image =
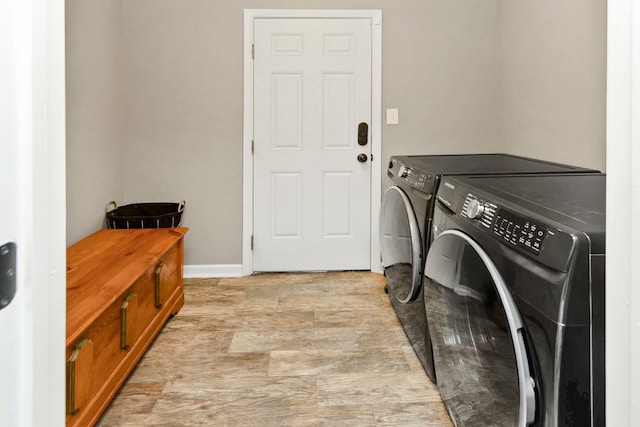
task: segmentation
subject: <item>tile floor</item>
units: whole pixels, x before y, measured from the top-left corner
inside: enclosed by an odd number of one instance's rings
[[[169,321],[99,421],[99,426],[365,426],[452,426],[436,389],[424,372],[411,348],[383,289],[386,280],[381,275],[363,272],[338,273],[265,274],[239,278],[185,280],[185,304],[180,313]]]

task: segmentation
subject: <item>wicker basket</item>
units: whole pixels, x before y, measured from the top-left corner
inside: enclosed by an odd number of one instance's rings
[[[179,227],[186,202],[174,203],[138,203],[125,205],[118,207],[115,201],[112,201],[107,204],[105,209],[108,228],[113,229],[131,229],[154,228],[164,228]]]

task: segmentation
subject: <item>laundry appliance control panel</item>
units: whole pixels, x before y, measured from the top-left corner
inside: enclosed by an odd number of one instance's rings
[[[431,193],[434,189],[435,176],[414,166],[406,165],[395,159],[390,162],[387,173],[392,179],[399,180],[403,183],[408,185],[411,187],[426,193]]]
[[[548,227],[540,223],[514,213],[490,201],[480,199],[472,193],[468,193],[462,208],[461,215],[475,221],[504,241],[512,246],[516,246],[533,254],[538,255],[546,238],[549,233],[553,233]]]

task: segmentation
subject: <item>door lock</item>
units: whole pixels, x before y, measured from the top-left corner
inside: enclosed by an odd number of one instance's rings
[[[368,159],[368,158],[367,154],[362,153],[357,156],[357,160],[362,163],[366,162]]]
[[[358,138],[357,140],[358,144],[362,146],[367,145],[368,141],[368,124],[364,122],[361,122],[358,126]]]

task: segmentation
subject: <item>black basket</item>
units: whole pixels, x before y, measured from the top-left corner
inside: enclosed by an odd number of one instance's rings
[[[181,217],[185,207],[185,201],[178,203],[144,203],[130,204],[118,207],[115,201],[111,201],[105,207],[107,223],[109,229],[132,229],[155,228],[163,228],[180,227]]]

